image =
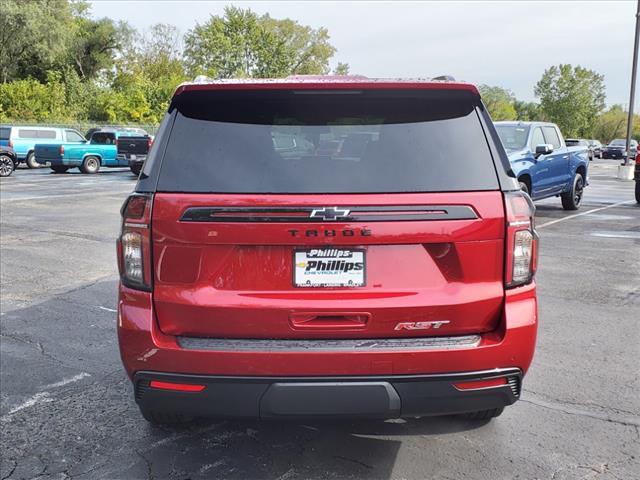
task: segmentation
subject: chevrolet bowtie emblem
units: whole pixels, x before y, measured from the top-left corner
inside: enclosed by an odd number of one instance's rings
[[[340,218],[344,218],[349,216],[350,210],[336,207],[324,207],[320,209],[313,209],[310,215],[310,218],[314,218],[321,219],[327,221],[336,220]]]

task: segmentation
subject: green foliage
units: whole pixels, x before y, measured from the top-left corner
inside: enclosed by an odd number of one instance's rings
[[[604,112],[597,118],[593,132],[593,138],[596,138],[605,143],[607,143],[616,138],[626,138],[626,129],[628,117],[628,113],[623,110],[622,106],[618,105],[614,105]],[[632,139],[633,138],[640,142],[640,115],[635,114],[633,121]]]
[[[345,63],[339,62],[332,73],[334,74],[332,75],[348,75],[350,70],[349,64]]]
[[[4,82],[32,77],[42,82],[46,81],[48,71],[57,69],[63,64],[72,35],[74,18],[71,6],[67,0],[2,0],[0,8],[0,80]]]
[[[234,7],[226,7],[223,16],[212,16],[205,24],[199,24],[185,35],[185,62],[187,70],[191,76],[203,74],[214,78],[249,77],[263,78],[287,76],[293,74],[325,74],[329,72],[329,60],[335,52],[335,48],[329,43],[328,31],[324,28],[314,29],[289,19],[280,20],[274,19],[267,15],[259,16],[251,10]]]
[[[561,65],[548,68],[535,87],[535,95],[540,98],[540,108],[544,115],[551,121],[556,122],[567,137],[573,137],[590,138],[593,133],[597,116],[605,108],[605,96],[604,77],[596,72],[577,66],[567,65]]]
[[[484,85],[480,85],[479,88],[482,98],[493,121],[512,120],[516,120],[517,114],[513,104],[515,97],[511,91],[498,87]]]
[[[68,50],[69,59],[79,76],[83,79],[94,78],[100,71],[111,68],[114,63],[114,56],[120,47],[120,41],[118,29],[112,20],[105,18],[96,21],[86,18],[75,18],[73,34]]]
[[[513,105],[516,112],[517,120],[524,121],[546,121],[547,119],[541,111],[539,105],[533,102],[527,102],[518,100],[514,100]]]

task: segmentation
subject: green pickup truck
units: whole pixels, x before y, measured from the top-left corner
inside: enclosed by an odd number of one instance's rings
[[[117,148],[118,139],[124,137],[131,137],[141,135],[137,130],[100,129],[92,133],[89,141],[59,143],[55,144],[36,144],[34,148],[36,162],[43,165],[48,163],[55,173],[63,173],[72,168],[77,167],[83,173],[90,174],[98,172],[101,167],[129,167],[129,160],[123,155],[119,155]]]

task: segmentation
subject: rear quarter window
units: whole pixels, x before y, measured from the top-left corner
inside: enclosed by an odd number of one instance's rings
[[[0,127],[0,140],[8,140],[10,139],[11,129],[10,127]]]
[[[160,169],[157,190],[169,192],[252,193],[380,193],[494,190],[500,188],[490,150],[476,109],[480,100],[468,91],[362,91],[332,92],[279,90],[275,91],[211,91],[182,93],[173,104],[177,110]]]

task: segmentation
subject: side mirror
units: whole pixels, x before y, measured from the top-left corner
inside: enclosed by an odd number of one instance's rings
[[[547,155],[553,152],[554,148],[552,144],[540,144],[535,146],[535,156],[536,160],[539,156],[543,155]]]

